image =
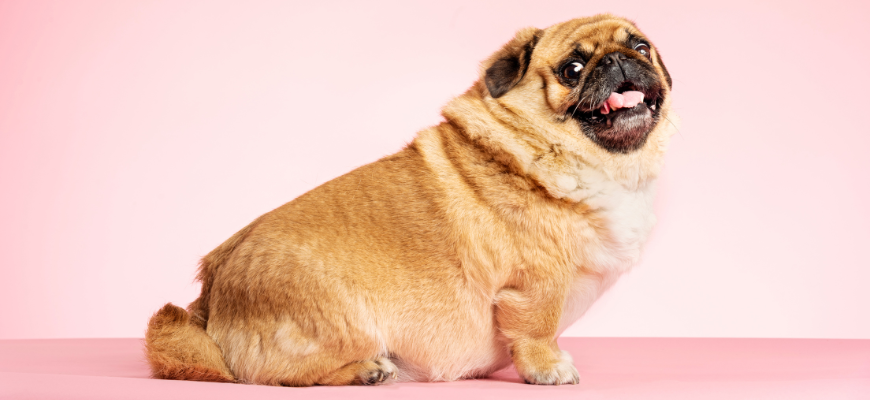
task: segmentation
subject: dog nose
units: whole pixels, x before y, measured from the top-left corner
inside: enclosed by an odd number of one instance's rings
[[[619,65],[621,61],[625,61],[627,58],[624,53],[618,52],[613,52],[604,56],[601,62],[602,64],[606,65],[615,64]]]

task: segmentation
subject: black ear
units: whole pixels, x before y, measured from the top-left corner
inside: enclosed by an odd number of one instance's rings
[[[493,98],[501,97],[516,85],[522,79],[528,68],[534,48],[538,41],[541,30],[536,28],[525,28],[517,33],[514,39],[489,58],[484,78],[486,86]]]

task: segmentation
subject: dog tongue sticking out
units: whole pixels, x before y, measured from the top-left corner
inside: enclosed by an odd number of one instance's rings
[[[601,114],[608,114],[612,110],[616,110],[622,108],[632,108],[643,101],[644,95],[642,92],[636,91],[627,91],[623,93],[618,93],[614,92],[610,94],[610,96],[600,109]]]

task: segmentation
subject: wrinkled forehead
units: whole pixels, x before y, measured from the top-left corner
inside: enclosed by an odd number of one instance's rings
[[[577,50],[587,54],[595,54],[607,50],[613,46],[622,46],[633,38],[646,38],[630,21],[617,17],[606,15],[600,15],[593,17],[573,20],[552,26],[544,31],[536,47],[542,51],[538,56],[548,60],[555,60],[560,59]]]

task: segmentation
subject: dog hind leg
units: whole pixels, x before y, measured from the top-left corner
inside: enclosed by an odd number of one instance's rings
[[[389,379],[394,379],[397,377],[398,369],[389,359],[381,357],[373,360],[349,363],[319,380],[316,384],[321,385],[335,386],[340,385],[375,385],[383,383]]]

